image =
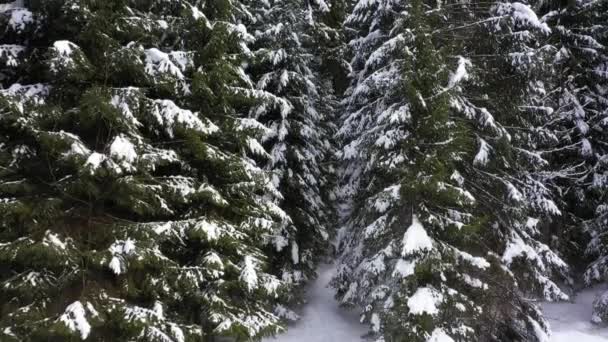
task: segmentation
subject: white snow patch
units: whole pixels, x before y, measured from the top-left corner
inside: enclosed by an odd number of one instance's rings
[[[418,315],[426,313],[432,315],[439,313],[438,305],[443,301],[443,295],[434,289],[427,287],[421,287],[423,288],[418,288],[416,292],[409,298],[407,304],[410,311],[413,315]]]
[[[115,138],[110,146],[110,155],[120,161],[124,161],[128,163],[133,163],[137,158],[137,154],[134,146],[125,136],[121,135]]]
[[[108,265],[108,267],[112,270],[114,274],[119,275],[123,273],[124,272],[122,263],[118,257],[113,257]]]
[[[245,256],[243,268],[242,268],[239,279],[247,286],[248,291],[252,291],[257,287],[258,281],[258,277],[253,257],[249,256]]]
[[[24,5],[24,0],[16,0],[12,2],[0,4],[0,13],[3,13],[20,8],[22,8]]]
[[[53,246],[57,247],[62,250],[66,250],[66,243],[60,240],[59,236],[49,230],[45,231],[45,236],[43,240],[43,244],[47,246]]]
[[[531,217],[528,217],[526,223],[526,227],[527,229],[535,231],[537,226],[539,222],[539,219]]]
[[[195,228],[204,231],[208,240],[211,241],[217,240],[220,236],[221,232],[221,228],[214,222],[204,219],[196,223]]]
[[[459,57],[457,70],[453,73],[450,76],[448,84],[448,88],[452,88],[461,82],[461,81],[466,80],[470,77],[468,73],[467,68],[471,67],[472,65],[469,59],[463,57]]]
[[[145,71],[149,74],[153,76],[158,74],[167,73],[172,75],[181,80],[184,79],[184,76],[181,69],[175,64],[173,62],[168,53],[163,52],[156,48],[153,48],[145,50],[146,61],[145,59],[146,64]]]
[[[207,265],[212,265],[221,270],[225,269],[224,268],[224,265],[221,258],[217,253],[213,252],[208,252],[205,256],[203,260],[206,266]]]
[[[211,196],[212,200],[216,203],[223,205],[228,205],[228,201],[225,200],[221,194],[221,193],[211,186],[207,184],[203,184],[198,188],[197,192],[200,193],[205,193]]]
[[[593,148],[589,140],[584,138],[581,141],[581,154],[586,157],[592,156],[593,154]]]
[[[198,113],[194,113],[189,110],[180,108],[172,100],[154,100],[154,106],[153,115],[161,126],[164,126],[167,133],[171,137],[173,137],[173,127],[178,124],[182,125],[186,128],[195,130],[207,134],[211,134],[219,131],[219,127],[207,120],[204,122],[198,117]]]
[[[91,151],[80,141],[75,141],[70,145],[70,150],[63,155],[67,156],[71,156],[75,155],[80,156],[90,155]]]
[[[323,0],[313,0],[317,5],[322,12],[326,12],[325,13],[330,11],[330,8],[327,3]]]
[[[106,156],[102,154],[95,152],[90,155],[85,163],[85,166],[92,168],[90,169],[96,170],[106,158]]]
[[[379,193],[375,200],[374,205],[375,209],[380,213],[386,212],[400,197],[399,190],[400,192],[400,185],[394,185],[384,189],[381,193]]]
[[[53,47],[60,55],[65,56],[70,56],[73,52],[73,50],[78,48],[77,45],[69,41],[65,40],[61,40],[53,43]]]
[[[128,239],[126,240],[122,240],[116,241],[110,246],[109,250],[112,255],[113,256],[108,265],[108,267],[112,270],[114,274],[119,275],[125,272],[127,267],[124,257],[132,254],[135,250],[135,245],[134,240]]]
[[[371,316],[370,322],[372,327],[372,330],[375,332],[379,332],[381,327],[380,320],[379,316],[375,313],[374,312]]]
[[[403,242],[402,256],[408,256],[416,252],[420,251],[431,250],[433,247],[433,242],[422,225],[414,214],[412,223],[404,235]]]
[[[50,50],[54,52],[54,56],[49,60],[49,67],[52,72],[65,72],[65,69],[72,69],[76,67],[76,61],[74,60],[75,52],[79,51],[79,47],[75,44],[67,40],[60,40],[54,42],[52,47]]]
[[[549,336],[536,320],[529,317],[529,322],[531,323],[538,342],[549,342]]]
[[[24,30],[26,26],[34,21],[33,18],[32,12],[24,8],[20,8],[12,11],[11,16],[9,20],[8,25],[18,32]]]
[[[171,332],[174,338],[175,338],[175,342],[185,342],[185,336],[182,329],[178,326],[174,324],[171,324]]]
[[[490,264],[485,258],[481,257],[477,257],[473,256],[469,253],[458,250],[457,253],[462,259],[468,261],[471,265],[475,266],[480,269],[485,269],[491,266],[490,265]]]
[[[534,249],[530,246],[526,244],[519,236],[515,236],[509,243],[503,254],[502,260],[508,265],[510,265],[514,258],[524,255],[530,260],[536,260],[538,257],[538,255]]]
[[[550,33],[551,29],[549,27],[546,23],[541,22],[536,14],[529,5],[517,2],[515,2],[510,5],[514,10],[512,14],[516,21],[526,23],[546,33]]]
[[[459,186],[461,186],[463,185],[465,180],[463,176],[456,170],[455,169],[453,173],[450,177],[450,179],[455,181]]]
[[[394,269],[393,276],[398,275],[404,278],[409,276],[410,275],[414,274],[415,270],[416,263],[412,261],[408,261],[403,259],[399,259],[395,265]]]
[[[156,317],[161,320],[165,319],[164,318],[164,310],[161,302],[156,301],[153,306],[153,308],[152,310],[156,313]]]
[[[454,341],[450,336],[446,334],[444,330],[440,328],[435,328],[432,333],[429,339],[427,339],[427,342],[454,342]]]
[[[135,245],[133,240],[129,239],[122,241],[116,241],[109,249],[112,253],[117,254],[132,254],[135,249]]]
[[[510,182],[506,182],[506,183],[508,194],[509,199],[510,199],[516,202],[521,202],[525,199],[524,198],[523,194],[512,184]]]
[[[81,302],[77,301],[68,306],[63,314],[62,314],[58,320],[65,324],[66,327],[72,331],[79,332],[82,339],[86,339],[90,333],[91,327],[87,320],[86,320],[84,307]]]
[[[86,305],[86,307],[90,314],[94,317],[98,317],[99,315],[99,313],[90,302],[87,302]]]
[[[339,306],[338,302],[334,298],[334,291],[328,284],[335,275],[336,265],[322,265],[318,270],[318,279],[307,288],[307,303],[304,307],[300,320],[293,325],[284,333],[273,338],[271,337],[262,340],[265,342],[352,342],[363,341],[361,337],[368,332],[366,326],[359,323],[359,312],[347,311]]]
[[[264,148],[259,142],[257,139],[251,138],[247,138],[247,146],[250,152],[255,155],[260,156],[269,157],[269,155]]]
[[[467,274],[462,274],[462,278],[464,282],[470,286],[477,288],[483,289],[487,289],[488,288],[487,284],[483,283],[482,281],[477,278],[472,277]]]
[[[17,103],[21,112],[23,112],[23,102],[26,100],[31,101],[37,104],[44,104],[44,98],[49,94],[50,86],[39,83],[35,84],[24,85],[17,83],[13,83],[9,88],[5,89],[0,89],[0,94],[9,96],[16,97],[18,101]]]
[[[554,342],[608,342],[608,328],[591,324],[593,306],[593,302],[597,296],[601,294],[608,289],[607,285],[602,285],[584,290],[576,295],[573,302],[545,302],[541,304],[542,311],[545,317],[548,321],[552,332],[549,341]]]
[[[532,8],[528,5],[518,2],[514,2],[512,3],[500,3],[497,8],[498,15],[509,15],[513,18],[515,22],[523,25],[535,28],[541,31],[546,34],[552,33],[548,25],[540,20]]]
[[[491,150],[491,148],[489,144],[484,140],[480,138],[479,141],[480,145],[479,150],[474,159],[474,164],[477,165],[483,166],[487,165],[487,164],[489,160],[489,154]]]
[[[137,119],[134,115],[130,108],[129,104],[126,100],[126,96],[114,95],[111,99],[110,103],[116,108],[120,110],[126,119],[132,124],[137,127],[142,125]]]
[[[295,265],[299,263],[299,248],[298,244],[294,241],[291,245],[291,256],[293,264]]]
[[[192,17],[196,20],[200,19],[205,17],[204,13],[199,10],[196,6],[190,6],[190,8],[192,12]]]

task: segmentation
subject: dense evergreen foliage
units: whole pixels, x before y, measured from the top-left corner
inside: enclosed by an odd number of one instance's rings
[[[353,85],[349,92],[341,134],[346,143],[341,155],[344,161],[342,198],[352,203],[353,214],[345,221],[342,265],[336,282],[341,301],[362,305],[375,333],[388,341],[425,340],[446,334],[460,340],[533,340],[544,323],[539,312],[523,299],[525,294],[539,295],[549,300],[569,298],[556,284],[555,280],[568,280],[568,267],[544,242],[538,228],[560,213],[552,197],[549,180],[544,175],[546,162],[535,149],[546,139],[546,132],[537,128],[549,120],[536,99],[541,90],[533,77],[541,77],[543,63],[535,38],[550,31],[526,4],[503,4],[483,9],[464,5],[409,1],[399,8],[395,2],[369,4],[362,0],[355,7],[347,23],[360,33],[350,43],[355,47]],[[433,304],[421,309],[417,303],[426,301]]]
[[[213,1],[203,6],[177,1],[110,1],[48,1],[28,3],[29,7],[9,9],[10,15],[30,18],[19,25],[4,21],[23,62],[7,63],[3,71],[7,88],[2,95],[1,182],[2,205],[0,259],[3,340],[67,340],[71,339],[177,341],[195,340],[216,335],[228,335],[241,339],[277,332],[280,320],[272,313],[284,281],[265,270],[271,269],[264,251],[270,239],[289,219],[271,199],[278,195],[265,174],[244,156],[247,147],[255,146],[261,124],[244,117],[252,101],[250,83],[241,68],[247,32],[233,22],[240,5],[229,1]]]
[[[251,116],[268,127],[268,131],[263,138],[263,145],[269,152],[266,168],[272,173],[272,183],[282,194],[281,206],[292,218],[293,226],[287,227],[286,246],[275,264],[283,269],[283,278],[295,283],[300,283],[312,275],[321,256],[318,252],[327,249],[331,216],[328,199],[330,176],[326,166],[332,148],[327,138],[331,136],[331,126],[328,122],[332,101],[323,102],[323,98],[331,95],[320,81],[313,57],[309,50],[314,41],[314,35],[317,28],[312,19],[315,14],[311,8],[298,1],[272,1],[267,3],[261,2],[252,8],[255,43],[253,47],[253,60],[247,71],[251,74],[257,90],[269,99],[251,109]]]
[[[369,338],[378,342],[547,341],[549,328],[535,300],[569,300],[578,288],[608,281],[608,2],[604,0],[494,1],[369,0],[0,0],[0,341],[250,341],[280,332],[288,320],[298,319],[293,306],[303,302],[305,284],[315,277],[316,267],[335,251],[339,266],[333,282],[338,302],[361,312],[361,322],[370,326]],[[589,308],[595,323],[608,322],[608,291]]]
[[[555,117],[550,126],[559,140],[558,150],[554,155],[553,166],[566,171],[561,184],[565,191],[565,200],[571,224],[589,234],[590,239],[587,245],[576,245],[571,252],[566,247],[567,253],[575,254],[574,262],[589,262],[583,276],[586,285],[592,285],[599,282],[606,282],[608,267],[606,236],[608,225],[608,47],[608,3],[604,1],[582,1],[573,3],[548,5],[546,19],[554,28],[552,38],[552,60],[555,64],[555,77],[552,81],[552,97]],[[605,322],[608,317],[608,295],[605,294],[594,303],[594,315],[593,319],[596,323]],[[581,260],[575,257],[585,253],[589,259]]]

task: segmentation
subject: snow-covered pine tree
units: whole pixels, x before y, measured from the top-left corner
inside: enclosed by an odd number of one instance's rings
[[[347,76],[350,66],[345,56],[347,50],[345,34],[343,28],[344,18],[346,7],[345,0],[311,0],[309,5],[308,16],[308,22],[312,29],[311,35],[313,40],[306,44],[309,51],[313,56],[313,70],[318,71],[319,86],[324,86],[332,91],[324,90],[327,94],[322,95],[325,97],[332,94],[336,97],[341,97],[348,85],[348,78]],[[333,105],[329,113],[336,113],[335,106],[339,104],[324,99],[323,104],[329,103]],[[335,126],[336,120],[332,117],[327,120]]]
[[[535,151],[539,146],[554,142],[550,133],[536,128],[547,122],[547,114],[542,101],[542,83],[537,82],[542,75],[543,47],[538,45],[539,37],[546,36],[548,28],[538,18],[530,6],[522,3],[463,3],[421,4],[417,1],[381,1],[375,2],[359,1],[347,23],[360,34],[352,41],[354,80],[346,101],[346,111],[340,135],[347,142],[341,154],[344,160],[342,198],[351,199],[351,212],[343,227],[342,264],[336,282],[342,303],[360,305],[373,330],[389,341],[397,341],[404,336],[414,340],[424,340],[447,336],[459,340],[543,340],[546,328],[539,311],[522,297],[526,292],[550,299],[567,299],[554,280],[568,280],[568,267],[546,244],[543,227],[559,214],[545,169],[548,163]],[[435,305],[418,310],[415,303],[424,298]],[[403,251],[418,248],[415,258]],[[415,243],[414,232],[420,235],[421,246]]]
[[[552,249],[555,239],[563,237],[560,222],[564,220],[561,180],[578,174],[575,167],[565,168],[557,173],[552,167],[552,153],[560,139],[550,126],[554,117],[548,81],[552,74],[551,57],[552,46],[546,44],[546,39],[552,31],[546,23],[536,15],[533,4],[514,3],[497,3],[488,14],[490,18],[474,33],[483,43],[470,44],[468,53],[475,59],[472,64],[475,79],[463,89],[462,106],[464,110],[476,115],[480,132],[480,148],[474,164],[477,168],[477,179],[489,175],[483,187],[487,190],[487,194],[502,200],[492,204],[497,208],[502,208],[508,223],[501,239],[505,242],[503,259],[508,265],[522,263],[511,267],[521,284],[524,291],[539,294],[547,300],[566,299],[567,295],[557,285],[556,280],[569,287],[569,271],[562,259]],[[490,196],[483,201],[488,204],[493,201]]]
[[[328,121],[334,102],[330,87],[320,81],[318,63],[311,52],[317,27],[315,11],[328,11],[327,5],[322,1],[316,4],[291,0],[271,1],[252,1],[250,31],[255,31],[255,42],[252,46],[253,60],[247,70],[254,80],[261,102],[251,112],[252,117],[266,125],[269,129],[263,139],[263,145],[270,153],[266,167],[272,174],[273,185],[280,191],[282,198],[279,204],[290,216],[293,224],[288,227],[282,237],[284,247],[273,261],[274,266],[280,268],[284,280],[296,284],[301,283],[314,274],[317,263],[327,251],[329,236],[328,227],[332,219],[329,197],[331,170],[326,162],[331,155],[331,145],[328,138],[332,135],[332,126]]]
[[[446,37],[462,41],[462,54],[467,60],[470,81],[461,84],[462,89],[456,104],[467,118],[472,119],[478,144],[478,151],[466,179],[474,180],[471,192],[478,200],[479,208],[490,226],[480,238],[493,252],[497,253],[516,281],[515,296],[538,297],[547,300],[566,300],[571,286],[570,270],[558,252],[558,245],[566,236],[564,229],[565,213],[560,184],[564,178],[576,177],[578,170],[572,166],[556,172],[551,164],[553,151],[559,139],[550,126],[554,113],[549,92],[552,67],[550,61],[552,47],[545,44],[551,31],[548,25],[536,15],[533,5],[519,2],[505,3],[498,2],[489,6],[481,3],[476,7],[459,9],[455,13],[460,20],[466,12],[470,18],[452,25],[448,30],[456,34]],[[502,306],[505,314],[500,320],[515,318],[523,323],[506,321],[514,327],[528,327],[515,333],[525,340],[525,334],[535,332],[537,326],[545,325],[539,312],[523,299]],[[496,300],[500,301],[502,295],[496,293]],[[542,340],[542,329],[538,338]]]
[[[478,333],[475,323],[482,311],[472,299],[480,297],[487,286],[477,275],[492,266],[484,258],[473,256],[475,246],[466,242],[468,236],[476,231],[479,223],[467,212],[473,208],[474,201],[462,179],[459,170],[473,150],[473,143],[467,127],[454,119],[450,103],[453,96],[451,89],[447,88],[448,74],[444,59],[445,50],[436,49],[432,32],[436,19],[431,7],[419,0],[404,2],[382,1],[371,4],[366,1],[358,2],[347,22],[361,34],[350,43],[355,52],[353,60],[353,86],[349,89],[344,120],[340,135],[347,143],[340,155],[345,163],[342,170],[343,184],[341,197],[349,203],[351,209],[343,228],[341,267],[335,281],[341,302],[347,305],[357,305],[363,308],[365,320],[371,324],[373,334],[381,341],[424,341],[435,338],[474,340]]]
[[[571,187],[570,191],[564,194],[569,210],[575,218],[576,228],[582,228],[592,237],[586,249],[587,257],[591,261],[584,274],[584,283],[588,285],[606,281],[608,274],[608,241],[607,237],[608,215],[608,3],[604,1],[579,1],[561,2],[557,1],[547,3],[548,14],[544,17],[554,27],[552,37],[555,71],[553,95],[556,109],[551,127],[557,132],[560,143],[555,150],[553,162],[556,169],[571,169],[575,166],[584,169],[574,178],[564,182],[564,188]],[[593,322],[604,322],[608,320],[608,292],[595,301]],[[575,245],[571,245],[570,250],[577,258],[573,262],[581,262],[582,249]]]
[[[239,341],[277,332],[280,320],[271,311],[284,282],[266,271],[269,267],[264,251],[271,235],[289,219],[272,201],[278,194],[265,174],[244,156],[246,148],[259,145],[254,138],[262,126],[253,119],[236,119],[248,112],[250,88],[241,65],[247,34],[243,26],[234,24],[233,13],[240,3],[228,0],[196,1],[65,0],[17,1],[0,5],[0,26],[4,34],[0,68],[0,213],[0,340],[5,341],[127,340],[150,341],[210,341],[215,336],[231,336]]]

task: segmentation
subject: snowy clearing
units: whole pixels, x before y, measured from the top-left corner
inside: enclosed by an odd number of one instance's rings
[[[335,273],[335,265],[326,264],[319,268],[319,277],[310,287],[307,292],[308,302],[304,307],[300,320],[288,329],[288,331],[273,338],[266,338],[263,342],[304,342],[308,341],[323,342],[350,342],[363,341],[362,337],[367,331],[364,325],[359,324],[357,312],[341,309],[333,297],[334,291],[327,285]],[[548,302],[541,305],[545,316],[549,322],[552,332],[550,342],[608,342],[608,327],[600,327],[590,323],[593,299],[608,287],[602,286],[586,290],[576,295],[573,302]]]
[[[361,337],[367,333],[367,328],[359,323],[359,315],[354,311],[349,311],[339,307],[338,303],[334,298],[334,290],[327,285],[334,275],[336,267],[332,264],[326,264],[321,266],[318,270],[319,276],[307,291],[307,296],[308,302],[303,308],[300,320],[290,327],[286,333],[278,335],[274,338],[266,338],[263,342],[303,342],[307,341],[322,342],[351,342],[362,341]]]
[[[550,342],[608,342],[608,328],[597,326],[591,323],[592,309],[592,305],[595,297],[603,292],[607,288],[604,286],[599,286],[581,292],[574,297],[574,302],[543,303],[542,308],[545,316],[550,324],[552,332]]]

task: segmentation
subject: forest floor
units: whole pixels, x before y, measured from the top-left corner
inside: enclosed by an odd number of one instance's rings
[[[601,286],[585,290],[577,294],[574,298],[573,302],[545,303],[542,304],[543,313],[550,324],[552,332],[550,342],[608,342],[608,327],[598,327],[590,322],[592,314],[592,304],[596,296],[606,290],[606,287]]]
[[[344,309],[340,307],[338,302],[334,298],[334,290],[329,287],[329,283],[334,275],[336,266],[332,264],[322,264],[318,271],[318,277],[310,286],[307,290],[307,304],[304,305],[300,314],[301,318],[283,334],[278,335],[274,338],[265,339],[264,342],[349,342],[362,341],[361,337],[366,334],[368,327],[359,323],[359,316],[357,312]]]
[[[367,326],[359,324],[359,316],[357,312],[342,309],[334,298],[334,291],[328,285],[335,273],[335,264],[322,264],[318,271],[319,276],[307,289],[307,302],[300,313],[301,319],[295,323],[283,334],[278,335],[274,338],[267,338],[262,342],[352,342],[365,341],[361,338],[367,333]],[[572,302],[546,303],[541,304],[544,313],[551,326],[551,335],[550,342],[608,342],[608,327],[599,327],[590,323],[592,303],[596,295],[603,291],[606,287],[597,287],[578,293]]]

